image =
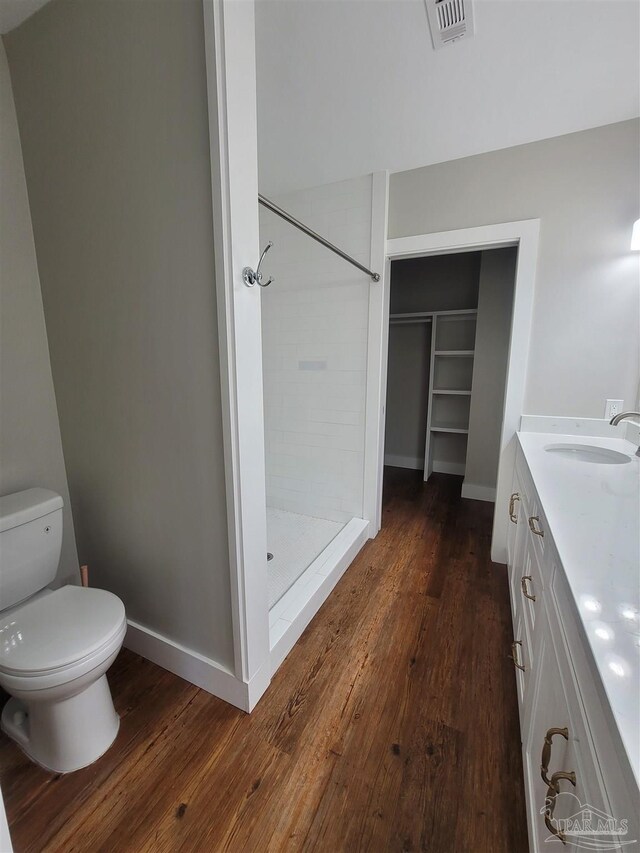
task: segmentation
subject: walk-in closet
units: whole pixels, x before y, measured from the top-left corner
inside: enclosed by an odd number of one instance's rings
[[[425,481],[435,472],[463,476],[462,495],[468,497],[494,501],[495,493],[515,276],[516,248],[508,248],[397,260],[391,264],[390,314],[385,445],[385,465],[423,470]]]

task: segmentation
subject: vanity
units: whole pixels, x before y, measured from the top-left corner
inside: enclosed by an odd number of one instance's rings
[[[640,618],[639,583],[640,541],[640,465],[633,443],[622,438],[523,431],[518,433],[512,494],[509,501],[508,570],[514,639],[510,651],[517,684],[530,850],[640,850]]]

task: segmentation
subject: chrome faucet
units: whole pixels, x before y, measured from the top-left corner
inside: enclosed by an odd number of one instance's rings
[[[610,425],[617,426],[622,420],[630,418],[635,418],[640,419],[640,412],[626,412],[615,415],[610,421]],[[640,457],[640,445],[636,452],[636,456]]]

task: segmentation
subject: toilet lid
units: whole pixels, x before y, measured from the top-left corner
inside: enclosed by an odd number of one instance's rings
[[[51,671],[82,660],[106,644],[118,632],[125,620],[124,606],[118,597],[104,590],[68,585],[13,609],[9,615],[0,614],[0,670],[9,673],[30,673]]]

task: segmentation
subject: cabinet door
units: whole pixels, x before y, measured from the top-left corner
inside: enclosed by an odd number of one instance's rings
[[[520,597],[520,604],[523,614],[527,634],[532,648],[533,648],[536,635],[536,618],[543,605],[545,584],[544,577],[549,572],[550,566],[548,562],[542,565],[531,534],[530,530],[526,528],[525,540],[518,572],[514,580],[518,588],[517,593]]]
[[[509,569],[513,564],[517,535],[523,525],[519,525],[521,513],[521,486],[517,472],[514,469],[514,474],[512,486],[512,492],[510,496],[508,506],[506,509],[509,516],[510,522],[507,533],[507,562]]]
[[[522,488],[517,472],[514,472],[513,489],[507,510],[510,518],[507,547],[508,555],[508,573],[513,622],[515,625],[522,611],[519,585],[523,567],[524,551],[527,536],[524,509]]]
[[[513,639],[510,656],[513,662],[515,672],[517,691],[521,733],[521,738],[524,742],[525,737],[527,712],[527,696],[532,672],[530,647],[525,631],[524,622],[522,614],[518,614],[514,622]]]
[[[533,680],[528,736],[523,746],[523,755],[530,843],[532,851],[554,850],[575,851],[585,850],[585,838],[592,841],[591,828],[609,815],[609,807],[579,693],[554,615],[544,607],[540,611],[536,647],[536,672]]]
[[[637,852],[640,848],[640,801],[637,782],[627,755],[611,717],[589,659],[591,654],[579,624],[572,595],[555,549],[550,547],[550,560],[552,567],[551,582],[547,593],[550,610],[562,628],[561,637],[572,671],[567,680],[573,676],[578,687],[582,704],[586,711],[589,730],[601,776],[603,788],[610,807],[611,822],[618,833],[617,843],[625,850]],[[610,849],[611,837],[602,837],[596,846],[601,850]]]

